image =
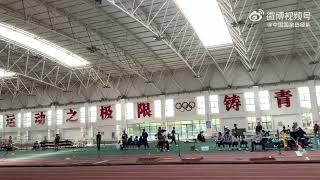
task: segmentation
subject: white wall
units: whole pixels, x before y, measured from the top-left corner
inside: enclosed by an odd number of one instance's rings
[[[126,129],[128,124],[153,122],[157,122],[164,125],[168,122],[174,121],[193,120],[210,120],[213,118],[220,118],[221,122],[220,127],[227,126],[231,129],[236,122],[239,128],[247,128],[247,117],[254,116],[258,118],[261,116],[271,116],[273,124],[273,130],[281,127],[277,126],[279,121],[291,126],[293,122],[297,122],[301,127],[301,114],[305,112],[313,113],[314,123],[319,121],[318,107],[313,105],[311,109],[301,108],[298,95],[297,87],[306,86],[310,88],[315,88],[313,81],[307,81],[305,82],[266,86],[254,88],[251,87],[238,89],[226,89],[222,90],[191,93],[165,96],[165,95],[153,97],[136,99],[129,99],[121,101],[116,101],[80,104],[65,106],[53,106],[50,108],[30,109],[23,109],[19,111],[5,111],[0,113],[0,114],[5,115],[10,113],[27,112],[31,111],[34,115],[35,112],[44,111],[45,113],[50,109],[53,111],[52,127],[48,127],[47,123],[43,125],[33,125],[29,128],[12,128],[4,127],[1,131],[6,137],[10,136],[16,136],[19,129],[22,137],[25,131],[29,131],[32,140],[39,140],[39,136],[47,136],[48,128],[54,131],[59,130],[63,139],[71,139],[76,141],[90,138],[94,138],[95,134],[99,131],[104,133],[102,139],[107,141],[112,140],[112,132],[115,132],[116,136],[119,136],[119,131],[116,131],[116,125],[120,126],[119,130]],[[208,112],[204,115],[198,115],[196,109],[196,108],[189,112],[181,112],[175,109],[175,117],[168,117],[154,118],[154,113],[152,113],[152,116],[138,119],[137,116],[137,108],[136,103],[141,102],[149,102],[151,106],[151,111],[154,112],[153,104],[153,100],[161,99],[163,104],[165,99],[174,98],[174,104],[178,102],[188,102],[192,101],[196,102],[195,98],[200,95],[208,96],[212,94],[216,94],[219,95],[219,114],[212,114]],[[84,106],[88,109],[92,105],[97,106],[97,122],[91,123],[89,121],[88,110],[86,114],[86,123],[74,122],[65,122],[66,117],[64,117],[64,123],[61,125],[56,125],[55,114],[55,110],[73,108],[80,114],[80,107]],[[261,90],[269,90],[271,110],[267,111],[260,111],[258,106],[255,112],[248,112],[245,108],[245,102],[243,93],[249,91],[257,93]],[[124,106],[126,102],[134,102],[135,111],[135,119],[131,120],[125,120],[122,114],[123,120],[118,122],[115,118],[116,114],[114,105],[119,102]],[[274,92],[281,89],[290,90],[293,95],[291,98],[291,108],[285,108],[278,109],[276,101],[274,97]],[[224,95],[231,95],[236,94],[240,96],[241,104],[242,104],[239,111],[232,109],[230,111],[226,111],[223,103]],[[101,105],[111,105],[113,109],[113,119],[101,120],[99,116],[99,110]],[[316,100],[316,94],[312,92],[311,97],[312,102]],[[162,106],[162,111],[166,110]],[[92,127],[93,131],[88,130]],[[92,131],[91,135],[87,134]],[[122,111],[123,115],[126,112]]]

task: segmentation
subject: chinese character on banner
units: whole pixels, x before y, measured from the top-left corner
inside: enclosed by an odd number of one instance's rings
[[[150,103],[138,103],[138,118],[140,118],[142,114],[143,117],[149,116],[150,118],[152,114],[151,113],[150,107]]]
[[[69,112],[66,112],[68,113],[66,114],[71,116],[66,120],[67,122],[70,121],[78,121],[78,119],[74,119],[74,118],[77,113],[78,112],[72,109],[69,109]]]
[[[42,124],[45,124],[45,120],[46,116],[45,116],[44,112],[37,112],[39,113],[35,113],[35,124],[40,124],[38,125]]]
[[[290,107],[291,106],[290,99],[290,98],[292,95],[290,90],[281,90],[277,92],[275,92],[276,97],[275,95],[275,97],[277,100],[278,108],[281,108],[283,104],[284,105],[287,107]]]
[[[6,117],[7,117],[6,122],[6,127],[15,127],[16,125],[15,119],[15,115],[13,114],[7,114]]]
[[[232,108],[236,110],[237,111],[239,111],[239,107],[241,106],[240,99],[240,97],[234,94],[230,97],[227,95],[225,95],[224,102],[225,107],[226,105],[226,110],[228,111]]]
[[[102,120],[109,119],[107,118],[112,118],[112,114],[113,112],[111,108],[111,106],[101,106],[100,111],[100,116]]]

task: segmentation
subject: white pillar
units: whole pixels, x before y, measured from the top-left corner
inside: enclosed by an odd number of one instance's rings
[[[166,99],[164,95],[162,95],[161,97],[160,95],[161,107],[161,126],[165,125],[166,129],[170,131],[168,128],[167,117],[166,118],[165,107],[165,101]]]
[[[85,122],[83,123],[81,123],[80,128],[81,139],[85,140],[87,138],[88,132],[89,115],[89,104],[87,103],[84,104],[85,112]]]
[[[309,82],[308,80],[308,85],[310,93],[311,107],[312,119],[314,123],[320,123],[319,118],[319,108],[317,103],[317,99],[315,86],[315,82],[314,80],[310,80]]]
[[[261,121],[261,111],[260,104],[259,91],[259,87],[257,86],[253,86],[254,97],[255,101],[254,99],[255,105],[255,111],[256,123],[260,121]]]
[[[48,126],[48,140],[52,140],[52,138],[55,134],[56,130],[56,108],[55,106],[51,106],[50,108],[51,112],[51,126]],[[54,133],[51,132],[54,131]]]
[[[20,126],[21,127],[18,131],[19,135],[20,133],[20,137],[18,140],[18,138],[16,139],[20,142],[26,142],[28,141],[28,137],[26,137],[27,131],[24,123],[25,119],[25,110],[23,109],[20,110],[21,115],[21,119]],[[22,138],[21,135],[21,128],[22,130]]]
[[[126,112],[126,101],[123,99],[120,100],[121,108],[121,124],[120,129],[121,127],[121,132],[120,132],[121,134],[123,130],[127,130],[127,129],[126,114],[125,116]]]
[[[209,99],[210,93],[211,92],[208,91],[204,92],[205,104],[205,119],[207,124],[208,120],[210,122],[210,126],[211,128],[207,128],[207,136],[212,136],[213,132],[212,133],[212,122],[211,118],[210,103]]]

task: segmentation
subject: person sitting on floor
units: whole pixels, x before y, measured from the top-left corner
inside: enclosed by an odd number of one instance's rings
[[[231,150],[232,140],[232,136],[230,135],[230,131],[226,131],[223,139],[223,143],[224,145],[228,145],[229,146],[229,150]]]
[[[33,145],[33,150],[35,150],[35,151],[40,149],[40,147],[38,141],[36,141]]]
[[[245,139],[245,137],[246,136],[242,135],[240,137],[240,150],[244,144],[246,149],[247,151],[248,149],[248,143]]]
[[[265,149],[265,145],[262,140],[262,134],[258,132],[257,132],[251,144],[251,152],[253,152],[255,150],[256,146],[257,145],[261,145],[262,147],[263,152]]]
[[[218,136],[216,140],[216,144],[218,145],[218,149],[221,150],[220,147],[222,146],[224,149],[223,138],[221,131],[220,133],[219,131]]]
[[[203,134],[203,131],[202,131],[198,134],[197,139],[199,142],[205,142],[205,138]]]

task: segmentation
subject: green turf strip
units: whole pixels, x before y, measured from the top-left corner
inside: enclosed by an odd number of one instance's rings
[[[83,147],[85,148],[64,149],[58,150],[60,151],[55,151],[52,149],[33,151],[29,150],[25,151],[15,151],[13,156],[11,151],[7,156],[2,156],[6,153],[1,151],[2,157],[0,154],[0,159],[17,158],[93,158],[98,157],[98,153],[96,147]],[[115,145],[102,145],[99,153],[100,157],[107,156],[117,156],[138,155],[179,155],[179,150],[178,146],[173,146],[175,145],[170,146],[170,150],[168,153],[167,151],[159,152],[155,147],[156,144],[153,142],[149,143],[150,149],[145,150],[143,146],[139,148],[141,149],[131,148],[127,151],[121,151],[117,150]],[[215,143],[210,142],[202,143],[196,143],[196,147],[199,151],[191,151],[190,147],[194,145],[193,143],[184,143],[180,142],[180,151],[181,155],[186,154],[197,154],[202,155],[200,154],[217,153],[241,153],[247,150],[243,149],[239,151],[240,150],[224,150],[220,151],[215,147]],[[201,146],[208,146],[210,147],[209,151],[201,151]],[[318,147],[314,147],[313,149],[318,149]],[[277,149],[273,149],[272,151],[277,151]]]

